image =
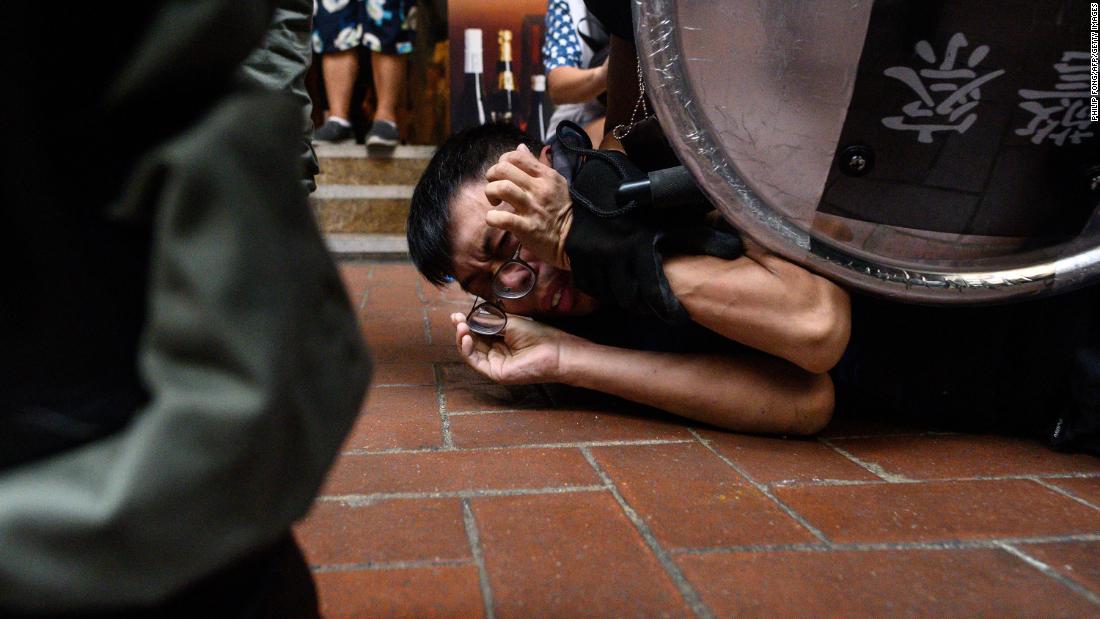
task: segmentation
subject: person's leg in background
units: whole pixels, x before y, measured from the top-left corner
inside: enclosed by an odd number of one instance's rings
[[[371,57],[372,68],[374,72],[374,81],[378,102],[373,121],[383,120],[396,124],[397,118],[396,108],[406,75],[406,57],[401,55],[394,55],[374,52]]]
[[[329,104],[326,125],[333,120],[350,129],[350,111],[352,91],[358,70],[358,62],[356,49],[323,54],[322,59],[326,94]]]
[[[401,141],[397,126],[397,109],[404,86],[407,67],[407,55],[413,50],[412,41],[414,34],[415,8],[411,0],[367,0],[366,31],[363,44],[371,49],[371,58],[377,102],[374,118],[367,140],[367,146],[394,147]]]
[[[357,50],[363,39],[363,0],[325,0],[316,4],[317,10],[314,20],[313,43],[313,53],[320,55],[326,95],[329,107],[326,121],[313,135],[314,141],[342,142],[353,138],[350,116],[352,94],[359,67]]]

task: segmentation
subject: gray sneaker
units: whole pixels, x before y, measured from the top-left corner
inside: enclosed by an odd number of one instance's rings
[[[354,139],[354,135],[352,127],[344,125],[338,122],[331,120],[327,120],[321,127],[314,131],[313,138],[313,142],[321,142],[338,143],[348,141]]]
[[[375,120],[372,124],[371,128],[367,136],[366,143],[366,147],[382,147],[391,148],[399,145],[400,139],[396,124],[386,120]]]

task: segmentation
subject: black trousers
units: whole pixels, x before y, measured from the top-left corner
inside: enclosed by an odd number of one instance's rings
[[[60,614],[14,615],[13,619],[198,619],[319,619],[318,603],[313,579],[300,549],[290,533],[273,545],[256,551],[232,564],[217,571],[174,595],[162,604],[147,608],[135,608],[90,612],[79,611]]]
[[[843,359],[831,373],[837,385],[838,410],[907,422],[914,421],[953,430],[992,431],[1045,437],[1055,447],[1100,453],[1100,285],[1057,296],[1001,306],[977,307],[930,307],[905,304],[853,294],[852,338]]]

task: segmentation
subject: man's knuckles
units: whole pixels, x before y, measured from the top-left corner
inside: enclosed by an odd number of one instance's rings
[[[523,154],[517,151],[512,151],[503,154],[498,161],[498,165],[509,165],[518,168],[518,164],[523,161]]]
[[[486,186],[485,194],[490,201],[497,200],[497,204],[501,200],[512,202],[527,202],[527,192],[509,180],[497,180],[489,183]]]
[[[525,173],[534,176],[539,176],[543,173],[545,166],[543,166],[533,154],[528,151],[516,150],[503,154],[500,161],[505,161],[515,166]]]

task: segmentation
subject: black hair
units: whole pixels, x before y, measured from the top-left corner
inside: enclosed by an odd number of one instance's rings
[[[407,237],[410,256],[417,269],[427,280],[439,287],[448,282],[454,268],[450,229],[451,216],[450,205],[453,198],[466,183],[483,178],[487,170],[506,152],[513,150],[520,144],[525,144],[537,156],[543,146],[538,140],[528,136],[512,125],[500,123],[492,123],[465,129],[447,139],[433,155],[413,192],[407,223]]]

